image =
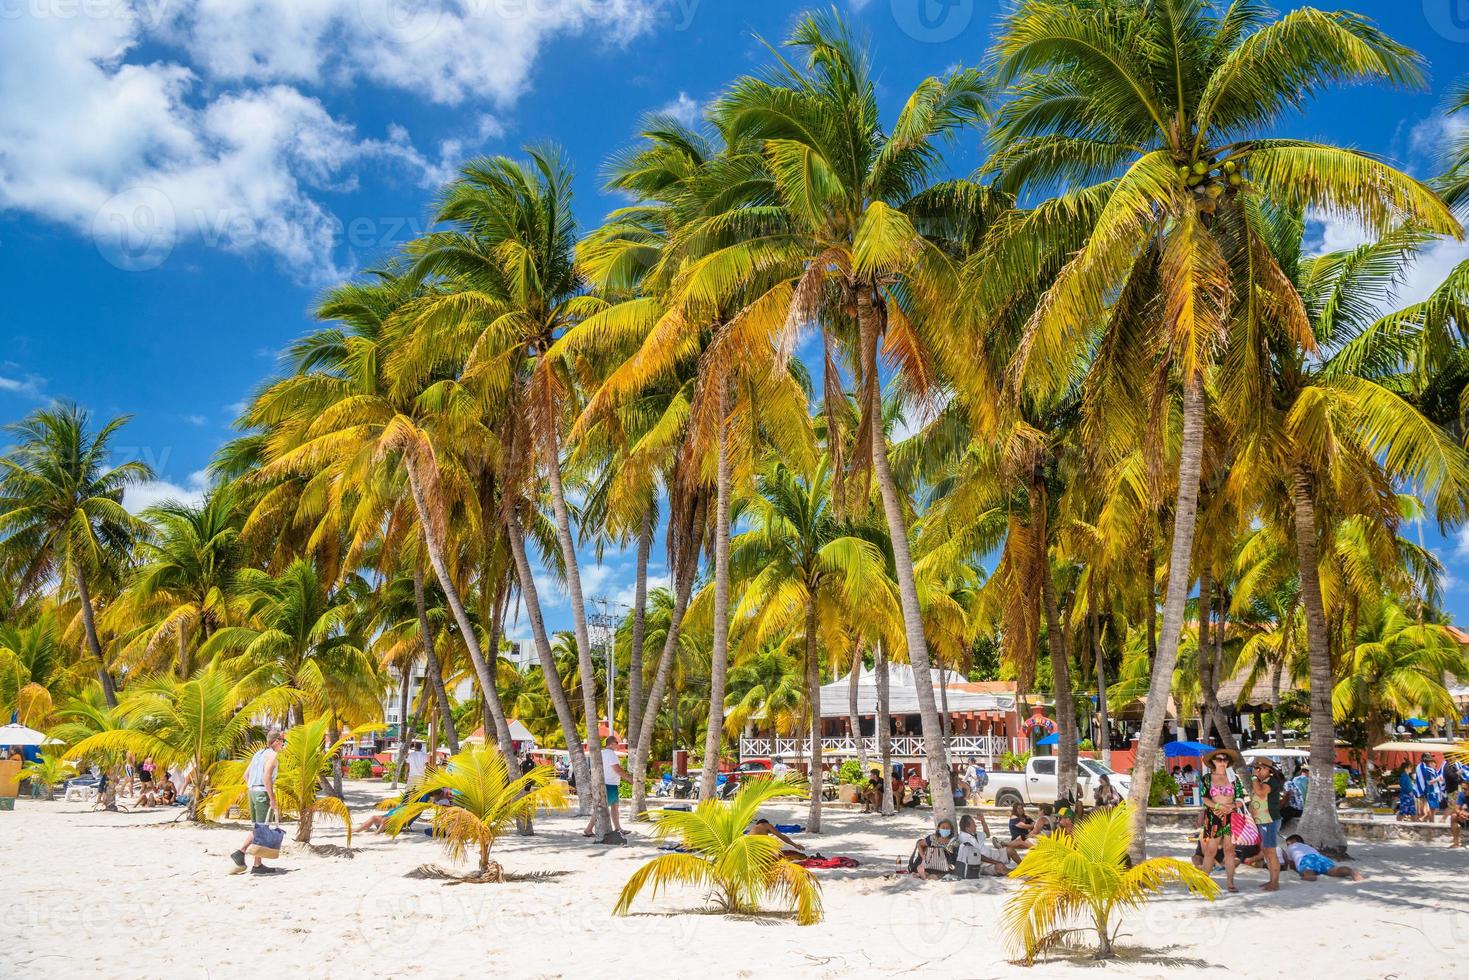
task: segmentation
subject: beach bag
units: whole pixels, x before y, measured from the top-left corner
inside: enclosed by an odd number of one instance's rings
[[[1258,828],[1253,819],[1246,813],[1235,811],[1231,816],[1231,832],[1234,843],[1238,845],[1258,845],[1261,840]]]
[[[269,850],[279,850],[284,840],[285,832],[281,827],[272,827],[266,824],[257,823],[252,826],[252,845]]]

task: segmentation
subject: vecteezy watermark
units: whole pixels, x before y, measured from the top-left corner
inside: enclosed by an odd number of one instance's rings
[[[443,18],[444,0],[357,0],[358,13],[369,29],[384,39],[395,44],[413,44],[426,40],[434,33]]]
[[[93,217],[92,236],[99,253],[110,263],[121,270],[135,272],[158,268],[172,252],[177,240],[177,215],[169,197],[157,188],[143,186],[125,189],[104,202]]]
[[[169,15],[173,0],[0,0],[0,21],[24,18],[38,20],[116,20],[138,23],[150,29],[158,28]]]
[[[915,40],[927,43],[941,43],[957,37],[970,23],[974,15],[975,0],[889,0],[892,14],[899,29]]]
[[[1448,40],[1460,42],[1469,42],[1469,0],[1422,0],[1425,18],[1433,30]]]

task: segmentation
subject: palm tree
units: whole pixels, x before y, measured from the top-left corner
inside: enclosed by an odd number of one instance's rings
[[[174,643],[173,657],[178,675],[186,679],[193,671],[191,649],[208,640],[209,636],[239,614],[238,575],[245,557],[238,537],[242,524],[236,489],[228,483],[214,487],[201,505],[167,501],[144,512],[143,517],[153,526],[153,534],[139,543],[139,564],[120,600],[108,610],[120,623],[145,624],[133,642],[142,648],[144,657],[170,638]]]
[[[758,915],[764,900],[771,897],[792,907],[798,924],[811,925],[821,921],[820,883],[809,870],[782,856],[780,840],[770,835],[750,835],[745,832],[769,800],[803,793],[805,787],[783,780],[746,781],[728,804],[713,799],[703,799],[693,811],[659,810],[651,814],[656,839],[677,841],[681,851],[656,857],[639,869],[623,888],[613,912],[625,916],[640,893],[650,886],[654,893],[677,883],[706,888],[721,914]]]
[[[377,666],[362,648],[361,638],[348,630],[358,605],[348,589],[330,589],[313,563],[300,558],[276,578],[253,569],[241,573],[241,588],[249,607],[245,625],[220,628],[200,651],[244,679],[241,683],[259,690],[281,685],[304,692],[305,704],[293,709],[293,719],[298,725],[305,714],[331,713],[337,725],[373,721],[380,717],[382,687]]]
[[[104,657],[96,626],[91,581],[129,552],[133,539],[147,533],[146,525],[122,508],[123,492],[130,485],[152,479],[152,471],[140,461],[126,461],[113,466],[109,455],[113,436],[129,419],[125,416],[114,418],[93,433],[89,414],[72,403],[39,410],[5,429],[17,443],[0,461],[0,563],[21,594],[35,593],[54,578],[77,589],[86,641],[108,706],[117,705],[116,685]]]
[[[1140,908],[1167,883],[1179,882],[1194,894],[1213,900],[1219,889],[1208,875],[1186,862],[1167,856],[1129,864],[1131,803],[1111,808],[1095,810],[1078,822],[1072,832],[1058,831],[1040,838],[1009,877],[1021,879],[1020,887],[1006,903],[1002,925],[1011,946],[1024,953],[1026,965],[1033,965],[1037,957],[1067,940],[1075,930],[1060,927],[1069,920],[1088,917],[1097,937],[1097,959],[1112,958],[1117,915],[1124,908]]]
[[[1262,381],[1243,381],[1224,389],[1221,402],[1240,422],[1240,458],[1253,474],[1267,516],[1281,528],[1292,528],[1305,622],[1311,692],[1312,793],[1301,826],[1301,834],[1319,847],[1344,848],[1345,835],[1337,823],[1331,781],[1335,748],[1332,706],[1333,668],[1328,602],[1323,586],[1322,564],[1331,560],[1331,537],[1348,517],[1359,516],[1382,528],[1395,529],[1401,517],[1395,486],[1408,485],[1433,504],[1442,522],[1459,520],[1469,506],[1469,455],[1399,393],[1404,348],[1435,325],[1425,320],[1423,307],[1380,314],[1377,303],[1391,294],[1401,270],[1424,238],[1417,232],[1397,232],[1375,243],[1310,259],[1301,259],[1302,222],[1288,217],[1280,220],[1271,241],[1281,268],[1298,283],[1308,317],[1311,357],[1298,339],[1267,328],[1262,339],[1271,353],[1255,366],[1246,352],[1231,360],[1264,374],[1264,406],[1250,390]],[[1241,346],[1261,343],[1240,337]]]
[[[1469,664],[1460,645],[1444,626],[1417,621],[1392,597],[1381,597],[1358,609],[1356,632],[1345,645],[1332,694],[1333,715],[1339,722],[1357,718],[1363,722],[1363,751],[1367,753],[1379,738],[1388,737],[1390,718],[1411,716],[1423,711],[1427,716],[1452,715],[1457,710],[1445,683],[1446,676],[1462,677],[1469,673]],[[1375,776],[1370,765],[1367,769],[1365,793],[1368,799],[1375,799]]]
[[[906,382],[921,393],[929,376],[921,306],[936,311],[950,262],[925,241],[903,209],[914,205],[938,167],[938,144],[979,119],[984,91],[978,71],[960,70],[921,82],[889,133],[880,126],[875,87],[865,50],[834,15],[802,16],[784,44],[802,55],[804,63],[795,65],[776,52],[776,63],[764,76],[740,78],[717,105],[713,113],[734,140],[758,140],[774,198],[731,209],[700,226],[702,232],[733,225],[745,231],[733,243],[713,250],[689,272],[685,295],[728,296],[746,288],[749,270],[783,272],[751,308],[770,302],[783,314],[769,322],[777,350],[791,350],[796,329],[820,318],[826,352],[826,413],[835,416],[841,385],[833,350],[838,344],[859,385],[860,424],[852,463],[875,474],[890,535],[909,658],[915,671],[929,773],[939,815],[953,817],[950,775],[937,702],[930,684],[931,666],[910,550],[907,504],[894,480],[881,420],[878,351],[883,343],[898,351]],[[847,466],[832,443],[833,468],[840,474]]]
[[[342,798],[319,793],[324,779],[332,774],[334,761],[351,738],[378,730],[381,726],[358,726],[352,734],[331,738],[332,717],[324,714],[289,729],[285,734],[285,746],[279,754],[275,791],[277,802],[283,812],[297,814],[297,842],[310,844],[316,817],[321,816],[341,821],[345,825],[347,845],[351,844],[352,829],[350,812]],[[233,761],[219,764],[214,774],[214,789],[204,803],[204,811],[212,818],[223,816],[245,796],[249,789],[243,779],[250,760],[261,745],[252,743]]]
[[[0,715],[9,718],[14,713],[21,723],[35,727],[44,723],[61,695],[71,693],[79,684],[68,663],[68,652],[62,643],[55,610],[45,607],[28,626],[0,622]]]
[[[243,744],[260,717],[279,717],[299,703],[303,693],[293,688],[277,686],[255,695],[223,671],[212,666],[183,681],[167,675],[139,680],[129,686],[115,711],[121,724],[112,723],[77,740],[64,756],[73,760],[99,757],[112,762],[130,752],[140,759],[150,757],[163,766],[177,765],[192,772],[193,791],[188,811],[191,820],[198,818],[216,766]],[[67,741],[69,735],[80,734],[81,729],[64,726],[52,734]],[[61,714],[72,716],[74,726],[82,724],[82,712],[74,708]],[[84,716],[96,723],[101,717],[88,710]]]
[[[560,335],[601,304],[584,295],[584,284],[574,264],[576,225],[572,207],[572,173],[558,148],[528,147],[526,162],[499,157],[471,161],[442,193],[436,217],[453,230],[431,233],[412,244],[416,274],[440,276],[448,283],[445,294],[422,304],[418,324],[446,329],[418,331],[421,342],[402,361],[404,371],[424,377],[448,352],[468,350],[461,381],[503,407],[505,428],[498,481],[502,512],[543,669],[550,669],[538,599],[521,533],[525,502],[532,499],[537,474],[545,474],[581,666],[583,707],[591,739],[596,718],[591,649],[580,573],[563,479],[562,429],[576,408],[576,381],[567,362],[547,354]],[[589,776],[579,786],[601,784],[601,753],[582,754],[568,729],[573,764]],[[599,829],[609,826],[605,798],[584,794]]]
[[[749,527],[732,541],[732,564],[746,583],[735,615],[745,621],[751,644],[762,645],[779,635],[799,633],[803,639],[812,787],[808,831],[820,833],[822,754],[819,649],[823,624],[829,628],[861,616],[859,610],[887,588],[884,555],[877,545],[837,517],[831,494],[832,480],[824,460],[806,477],[778,461],[769,466],[757,481],[758,492],[748,503],[744,515]]]
[[[431,796],[447,791],[451,801],[445,806],[431,801],[406,803],[384,825],[385,832],[395,837],[425,812],[433,812],[432,832],[453,860],[459,860],[472,848],[477,849],[478,871],[464,880],[482,882],[504,882],[504,871],[489,855],[494,842],[519,821],[528,820],[543,810],[557,810],[566,808],[565,788],[549,766],[540,766],[512,780],[505,755],[489,745],[467,748],[451,757],[445,766],[430,766],[416,789]]]
[[[1006,191],[1032,191],[1080,185],[991,243],[981,263],[990,270],[982,309],[999,309],[996,297],[1024,292],[1049,281],[1026,328],[1014,377],[1019,387],[1042,395],[1071,385],[1078,363],[1100,342],[1097,376],[1118,385],[1119,363],[1160,388],[1173,379],[1182,395],[1183,412],[1169,572],[1152,686],[1145,707],[1134,784],[1144,796],[1155,767],[1188,592],[1203,445],[1206,392],[1216,354],[1229,336],[1254,336],[1271,322],[1305,351],[1315,349],[1303,307],[1272,255],[1261,217],[1271,208],[1319,208],[1354,216],[1380,235],[1406,218],[1433,232],[1458,234],[1458,225],[1431,189],[1365,154],[1301,140],[1261,137],[1308,96],[1333,83],[1360,81],[1420,84],[1420,58],[1356,15],[1301,9],[1275,19],[1253,3],[1235,3],[1223,10],[1210,3],[1162,0],[1126,5],[1023,0],[1006,19],[995,46],[996,75],[1007,96],[995,116],[995,153],[988,165]],[[1135,859],[1145,853],[1144,809],[1133,810]],[[1231,371],[1231,384],[1253,375]]]

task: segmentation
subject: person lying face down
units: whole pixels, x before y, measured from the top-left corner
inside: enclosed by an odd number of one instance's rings
[[[809,857],[802,846],[780,831],[767,818],[757,818],[745,833],[751,836],[773,836],[787,846],[782,848],[782,855],[790,859],[799,860]]]

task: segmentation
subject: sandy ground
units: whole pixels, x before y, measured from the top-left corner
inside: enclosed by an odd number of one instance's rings
[[[509,873],[548,873],[540,880],[494,885],[452,885],[411,875],[423,865],[449,865],[437,844],[420,833],[393,840],[370,834],[354,838],[355,858],[327,857],[295,847],[278,860],[291,873],[266,879],[226,874],[244,828],[189,826],[160,811],[102,814],[78,803],[20,801],[14,813],[0,813],[0,913],[8,929],[0,947],[0,977],[414,977],[419,976],[630,977],[1098,976],[1098,965],[1081,957],[1053,960],[1029,972],[1009,960],[996,932],[1000,911],[1014,884],[1004,880],[925,882],[892,874],[923,827],[916,812],[881,822],[852,811],[827,812],[827,834],[802,840],[823,853],[855,856],[860,869],[822,872],[827,921],[806,929],[780,918],[728,919],[702,912],[703,895],[688,889],[642,899],[632,917],[611,917],[615,895],[636,866],[657,852],[644,829],[621,849],[587,845],[574,815],[544,818],[535,838],[506,838],[494,852]],[[1353,862],[1372,877],[1358,886],[1331,879],[1308,884],[1287,873],[1275,896],[1258,891],[1264,872],[1241,871],[1241,892],[1210,903],[1173,891],[1124,919],[1121,959],[1107,971],[1154,978],[1187,973],[1348,978],[1469,976],[1469,854],[1434,843],[1356,843]],[[1156,852],[1185,857],[1191,850],[1180,832],[1156,832]],[[780,822],[801,822],[805,808],[777,807],[769,815]],[[325,827],[315,837],[320,844],[344,844],[341,827]],[[354,803],[383,788],[361,783],[348,795]]]

